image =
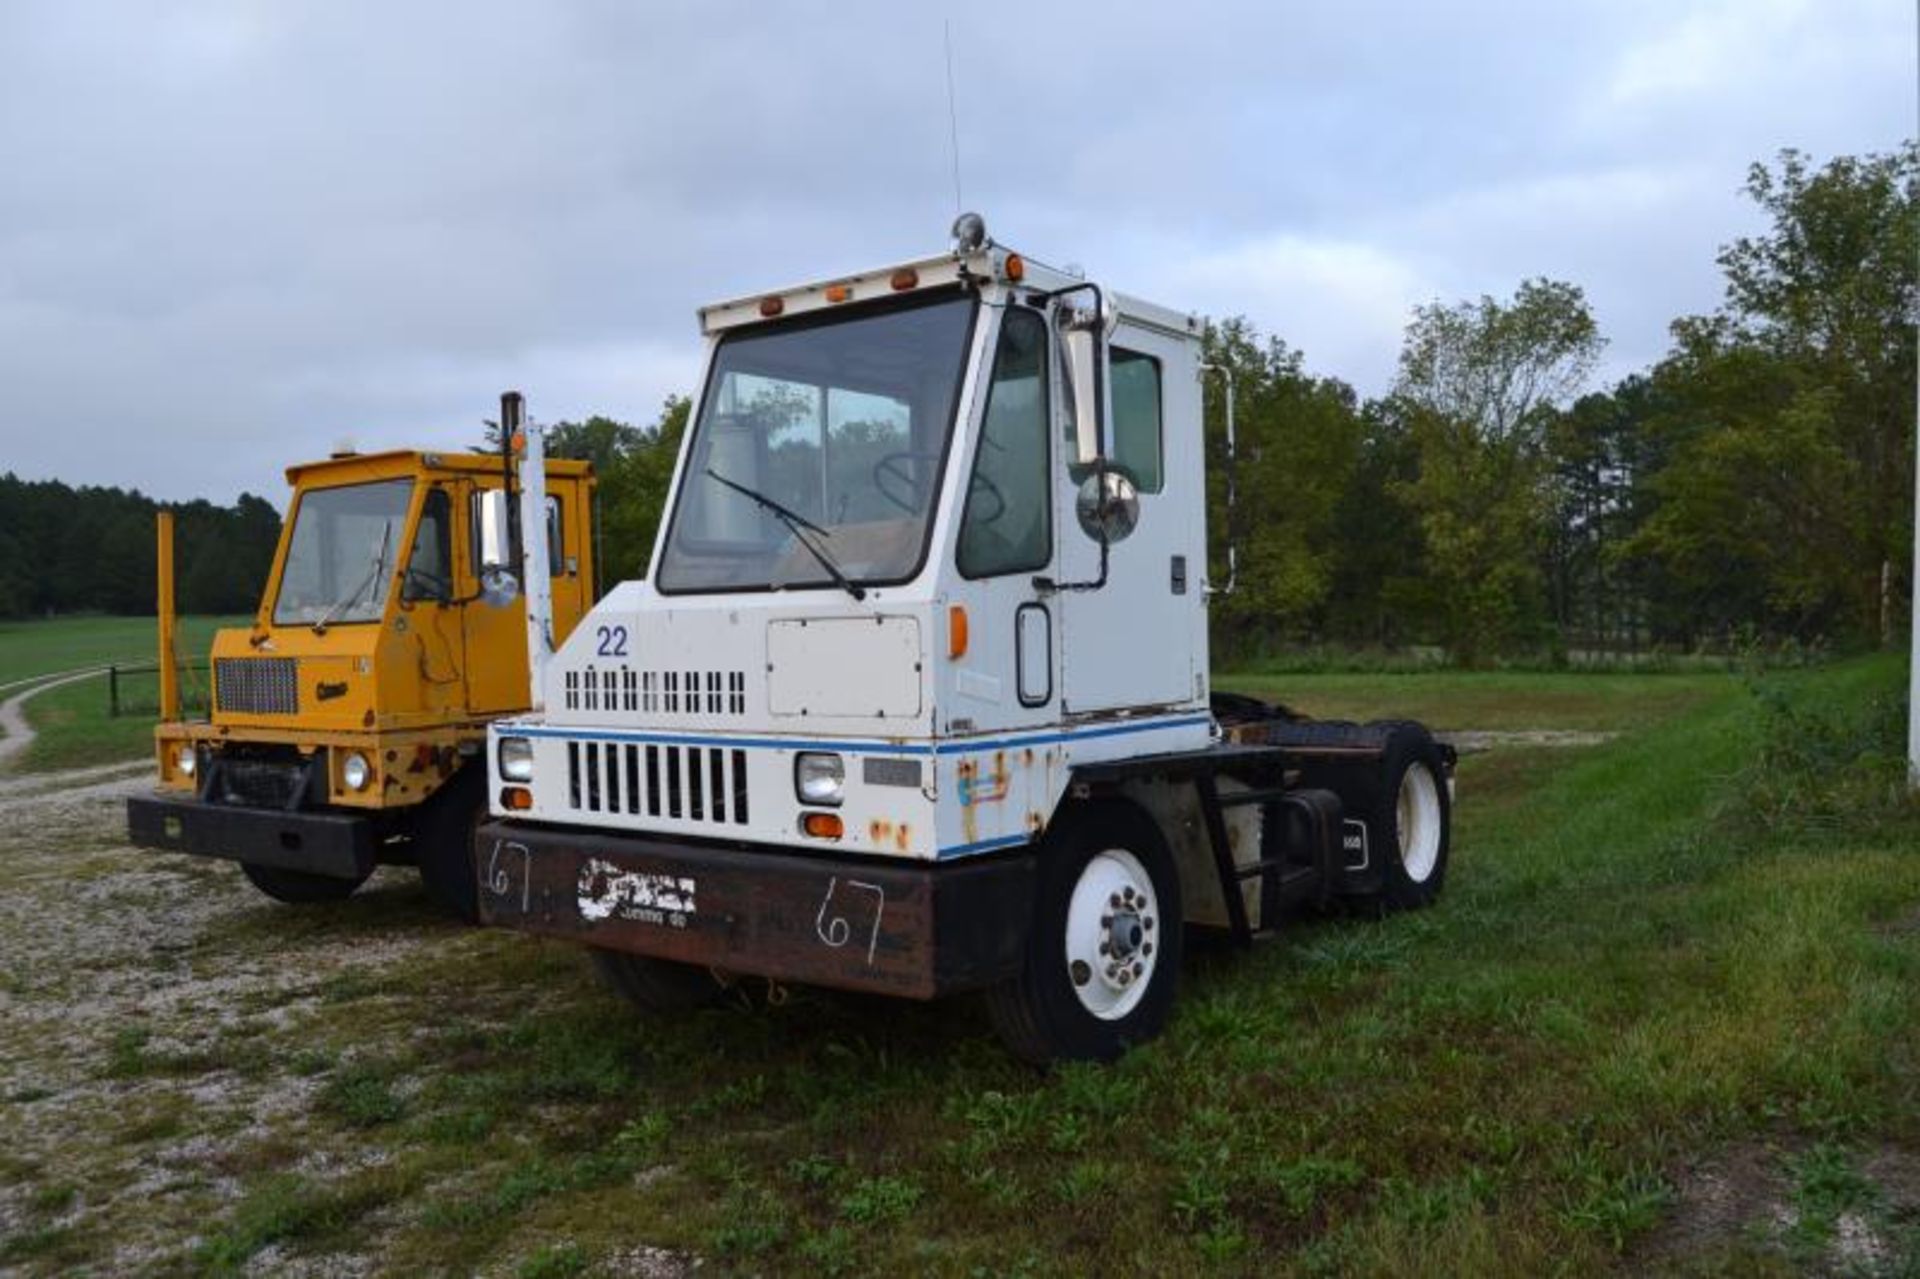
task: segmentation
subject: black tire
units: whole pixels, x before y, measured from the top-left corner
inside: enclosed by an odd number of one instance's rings
[[[652,1013],[683,1013],[708,1006],[719,1000],[727,989],[708,968],[624,952],[592,948],[589,953],[600,976],[613,990],[641,1010]]]
[[[1451,800],[1443,751],[1424,727],[1413,723],[1395,724],[1382,759],[1379,789],[1369,823],[1381,851],[1378,859],[1380,885],[1374,900],[1388,910],[1418,909],[1432,904],[1444,887],[1450,852]],[[1424,798],[1408,792],[1426,790]]]
[[[487,816],[483,759],[470,764],[424,804],[411,839],[414,858],[429,896],[442,910],[467,923],[478,921],[478,877],[473,858],[473,844],[477,829]]]
[[[348,898],[365,882],[366,876],[356,879],[343,879],[243,862],[241,866],[245,876],[262,892],[280,902],[303,905],[339,901]]]
[[[1183,910],[1178,875],[1170,852],[1154,820],[1132,804],[1109,801],[1061,815],[1040,851],[1033,923],[1022,972],[987,991],[987,1011],[1001,1039],[1013,1054],[1038,1066],[1061,1060],[1109,1061],[1161,1033],[1176,994],[1184,945]],[[1118,946],[1111,921],[1129,916],[1142,927],[1129,954],[1144,967],[1138,990],[1130,985],[1116,996],[1112,977],[1070,954],[1069,927],[1076,890],[1090,873],[1089,887],[1130,879],[1134,868],[1117,865],[1114,853],[1126,854],[1151,883],[1151,910],[1127,911],[1124,906],[1101,917],[1099,937]],[[1089,1004],[1114,999],[1103,1016]]]

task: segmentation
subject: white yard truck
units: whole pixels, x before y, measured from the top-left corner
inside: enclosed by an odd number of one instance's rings
[[[492,924],[584,942],[616,989],[656,1013],[693,1008],[744,976],[928,999],[981,991],[1009,1048],[1027,1059],[1110,1058],[1161,1030],[1173,1000],[1188,926],[1222,929],[1243,945],[1295,904],[1349,898],[1396,909],[1427,905],[1441,889],[1448,865],[1452,754],[1415,723],[1322,724],[1212,689],[1208,650],[1209,578],[1200,320],[1127,297],[1004,249],[972,214],[956,222],[951,252],[705,307],[706,366],[648,579],[615,587],[555,653],[535,652],[533,711],[489,729],[492,816],[475,838],[483,917]],[[530,632],[539,646],[542,555],[528,549]]]

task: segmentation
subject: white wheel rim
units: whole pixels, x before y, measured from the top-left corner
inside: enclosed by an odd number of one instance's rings
[[[1430,768],[1423,763],[1415,762],[1408,767],[1401,780],[1397,799],[1396,816],[1400,856],[1407,876],[1415,883],[1424,883],[1433,873],[1438,860],[1441,838],[1441,817],[1438,784]]]
[[[1152,881],[1141,862],[1125,849],[1109,849],[1088,860],[1073,891],[1066,922],[1064,955],[1070,986],[1083,1006],[1096,1017],[1107,1021],[1122,1019],[1138,1005],[1153,978],[1166,921],[1162,920]]]

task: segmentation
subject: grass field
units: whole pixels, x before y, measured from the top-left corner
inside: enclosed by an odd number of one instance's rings
[[[150,752],[157,699],[157,676],[151,673],[127,677],[122,683],[126,700],[149,710],[111,716],[106,677],[78,681],[33,697],[24,710],[37,736],[13,767],[24,772],[40,772],[141,756]],[[86,617],[0,624],[0,698],[23,692],[33,677],[111,663],[150,664],[156,659],[156,626],[153,618]],[[177,641],[181,658],[203,670],[214,630],[224,626],[246,625],[245,617],[181,617]]]
[[[1495,749],[1463,761],[1450,887],[1434,910],[1387,918],[1308,918],[1251,953],[1194,956],[1169,1034],[1114,1066],[1035,1074],[1007,1060],[972,1004],[911,1005],[808,991],[648,1024],[595,985],[578,950],[436,921],[411,877],[385,872],[354,901],[304,912],[256,899],[229,867],[133,854],[117,843],[117,799],[57,809],[32,832],[0,832],[0,1106],[0,1263],[28,1271],[268,1272],[295,1267],[501,1274],[678,1273],[697,1255],[709,1273],[1036,1275],[1095,1272],[1265,1274],[1920,1273],[1920,819],[1889,798],[1885,709],[1905,678],[1895,662],[1873,660],[1746,684],[1728,677],[1404,676],[1381,687],[1339,676],[1290,677],[1267,691],[1328,714],[1419,711],[1453,727],[1619,728],[1619,739],[1587,749]]]
[[[117,662],[152,662],[156,652],[156,624],[154,618],[88,616],[21,622],[0,622],[0,687],[33,676]],[[215,628],[248,623],[245,617],[182,617],[179,622],[178,640],[181,658],[204,657]]]

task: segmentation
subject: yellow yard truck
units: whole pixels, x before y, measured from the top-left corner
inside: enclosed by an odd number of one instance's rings
[[[211,647],[211,711],[205,720],[180,719],[174,690],[163,686],[162,720],[155,733],[160,790],[128,801],[130,841],[143,848],[235,860],[258,889],[284,902],[314,902],[348,897],[381,863],[416,864],[432,897],[462,918],[475,914],[475,883],[469,853],[473,829],[486,813],[484,744],[489,720],[528,708],[527,608],[517,584],[519,528],[543,516],[551,569],[550,642],[561,642],[593,601],[592,470],[586,462],[549,460],[538,515],[514,486],[512,461],[499,455],[394,451],[336,457],[287,469],[293,498],[253,625],[219,631]],[[162,648],[170,649],[170,537],[162,535]],[[503,401],[503,437],[512,440],[518,396]],[[161,668],[171,676],[173,653],[163,650]]]

